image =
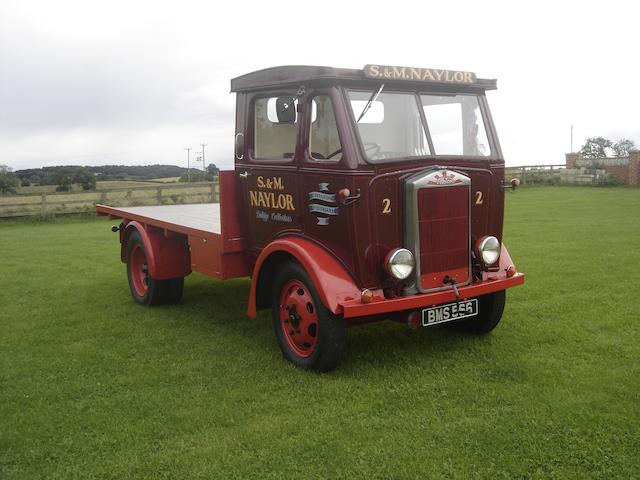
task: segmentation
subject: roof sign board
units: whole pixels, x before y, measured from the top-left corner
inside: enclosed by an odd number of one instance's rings
[[[367,78],[385,80],[397,80],[427,82],[457,84],[472,84],[476,83],[476,74],[471,72],[409,67],[368,64],[364,66],[364,73]]]

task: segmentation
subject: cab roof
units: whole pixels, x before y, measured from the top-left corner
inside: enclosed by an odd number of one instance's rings
[[[374,65],[366,65],[364,69],[351,69],[320,66],[289,65],[273,67],[252,72],[235,78],[231,80],[231,92],[237,92],[259,90],[277,87],[298,86],[302,84],[335,83],[367,83],[378,84],[383,83],[395,86],[403,85],[410,88],[430,86],[446,87],[447,90],[476,91],[495,90],[498,82],[494,79],[484,79],[476,78],[474,73],[431,69]],[[450,73],[453,80],[454,74],[465,74],[461,78],[473,80],[462,82],[448,81]],[[380,73],[379,77],[372,76],[372,72]]]

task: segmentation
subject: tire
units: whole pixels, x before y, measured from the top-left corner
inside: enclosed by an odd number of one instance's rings
[[[163,281],[166,290],[165,295],[165,299],[164,303],[171,305],[179,303],[182,297],[184,288],[184,277],[180,277],[176,278]]]
[[[459,330],[477,334],[486,334],[494,330],[499,323],[503,314],[506,298],[506,292],[505,290],[477,297],[478,301],[478,307],[479,311],[476,317],[450,324],[452,328]]]
[[[146,257],[147,253],[139,233],[135,230],[128,238],[126,250],[127,270],[127,275],[131,293],[136,303],[147,306],[155,306],[160,305],[164,301],[166,294],[166,282],[155,280],[148,275]]]
[[[281,267],[275,276],[272,292],[272,311],[274,328],[277,341],[284,357],[296,366],[318,372],[327,372],[336,368],[346,350],[346,328],[342,317],[331,314],[321,302],[314,286],[304,268],[296,262],[288,262]]]

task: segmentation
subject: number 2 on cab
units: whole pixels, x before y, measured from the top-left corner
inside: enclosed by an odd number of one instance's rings
[[[383,206],[382,211],[383,214],[387,214],[391,213],[391,202],[389,198],[383,198],[382,203]]]

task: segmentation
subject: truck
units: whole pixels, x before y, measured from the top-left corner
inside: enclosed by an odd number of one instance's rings
[[[259,310],[271,310],[276,340],[285,358],[297,366],[324,373],[337,367],[347,348],[347,327],[385,320],[404,322],[411,328],[445,325],[472,334],[487,334],[501,322],[508,288],[523,284],[525,275],[517,270],[503,242],[504,192],[517,186],[517,180],[505,182],[505,163],[485,94],[497,87],[497,80],[477,78],[473,72],[368,64],[362,70],[313,66],[279,66],[249,73],[231,80],[231,91],[236,94],[234,169],[219,172],[219,203],[116,207],[96,204],[97,214],[121,221],[111,229],[119,234],[121,260],[125,263],[131,294],[136,303],[146,306],[180,303],[186,276],[193,272],[221,279],[251,277],[247,314],[255,319]]]

